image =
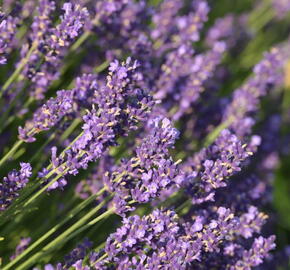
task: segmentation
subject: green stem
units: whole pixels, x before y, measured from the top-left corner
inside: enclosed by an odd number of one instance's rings
[[[189,199],[185,200],[177,209],[176,207],[176,213],[182,214],[181,215],[186,213],[187,212],[184,212],[188,210],[186,209],[192,205],[190,200]]]
[[[69,137],[69,136],[82,121],[80,118],[76,118],[71,124],[65,131],[62,135],[61,134],[60,140],[63,141]]]
[[[66,168],[62,173],[58,175],[51,181],[41,189],[33,195],[31,196],[32,193],[40,186],[41,182],[33,183],[30,187],[23,190],[23,192],[20,197],[17,198],[17,200],[16,204],[12,204],[4,213],[1,217],[2,221],[0,218],[0,225],[5,222],[5,218],[6,218],[15,210],[16,210],[19,205],[19,203],[21,203],[21,207],[25,207],[32,203],[35,199],[39,197],[44,191],[61,177],[70,169]],[[62,164],[57,168],[52,169],[44,178],[45,179],[49,179],[58,169],[64,167],[66,162],[65,162]],[[81,133],[62,153],[61,155],[63,155],[65,151],[66,150],[83,134]],[[48,169],[52,168],[52,164],[50,162],[50,165],[46,167]],[[29,199],[22,206],[22,204],[28,197]]]
[[[15,153],[24,142],[21,140],[20,140],[16,142],[13,146],[4,156],[0,161],[0,167]]]
[[[2,270],[7,270],[13,266],[28,254],[36,247],[39,245],[54,233],[63,225],[68,221],[71,219],[88,205],[105,192],[106,188],[102,188],[97,194],[92,195],[84,201],[81,203],[75,208],[69,212],[65,219],[62,220],[62,221],[52,228],[36,241],[32,244],[22,253],[4,267]]]
[[[252,24],[252,28],[257,32],[262,31],[260,30],[266,26],[264,25],[266,25],[275,17],[275,13],[273,9],[271,9],[269,10],[262,15],[264,16],[260,16],[262,17],[254,23]]]
[[[55,133],[52,133],[50,136],[43,144],[36,152],[29,161],[29,163],[31,163],[37,158],[38,158],[39,155],[43,150],[55,137]]]
[[[65,173],[69,171],[69,168],[67,168],[60,174],[59,174],[52,180],[37,192],[33,195],[24,203],[23,207],[27,207],[30,204],[37,198],[45,191],[46,191],[48,187],[49,187],[65,174]],[[45,178],[49,178],[56,170],[57,169],[53,170],[52,170],[49,174],[45,176]]]
[[[99,221],[109,216],[114,213],[114,208],[108,210],[102,214],[91,221],[87,223],[88,220],[92,217],[106,204],[106,200],[105,200],[89,212],[77,222],[56,238],[51,242],[44,247],[43,247],[41,251],[37,253],[32,256],[22,264],[15,269],[18,270],[23,270],[36,263],[39,258],[48,253],[54,248],[59,245],[63,245],[73,237],[78,234],[97,223]]]
[[[61,142],[65,140],[73,131],[81,121],[81,119],[77,118],[76,118],[66,130],[65,130],[60,139]],[[37,167],[34,169],[37,171],[45,165],[43,165],[47,160],[49,158],[45,158],[43,162],[39,163]],[[51,164],[46,168],[49,169],[52,167]],[[68,149],[66,147],[66,149],[64,151]],[[72,144],[71,142],[70,147]],[[75,138],[74,142],[76,140]]]
[[[99,259],[92,264],[93,267],[94,265],[107,257],[107,253],[104,253]]]
[[[206,147],[212,144],[216,138],[220,135],[221,131],[227,128],[233,123],[234,119],[234,117],[229,117],[227,120],[221,123],[212,131],[207,135],[203,143],[203,146]]]
[[[74,51],[78,49],[87,39],[90,36],[91,32],[89,31],[87,31],[83,33],[71,47],[70,51]]]
[[[251,27],[257,20],[262,17],[264,13],[271,9],[271,2],[269,1],[264,1],[261,5],[254,9],[249,15],[249,23]]]
[[[98,66],[93,69],[94,72],[99,73],[106,69],[109,65],[109,61],[105,60],[107,61],[105,61]]]
[[[27,54],[25,58],[24,57],[20,63],[17,68],[8,79],[2,87],[0,94],[0,98],[1,98],[3,94],[16,79],[23,69],[28,62],[30,58],[30,57],[34,51],[37,47],[37,43],[35,41],[31,47]]]

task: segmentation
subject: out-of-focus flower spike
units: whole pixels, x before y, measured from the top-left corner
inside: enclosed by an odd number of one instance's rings
[[[276,13],[276,15],[279,19],[283,19],[290,11],[290,2],[287,0],[271,0]]]
[[[0,11],[0,65],[3,65],[7,63],[7,54],[13,49],[15,41],[15,37],[17,30],[17,24],[19,20],[18,18],[13,18],[12,16],[8,16]]]
[[[29,237],[24,237],[20,239],[20,241],[15,250],[15,252],[10,258],[10,260],[13,260],[19,255],[27,248],[31,241],[31,238]]]

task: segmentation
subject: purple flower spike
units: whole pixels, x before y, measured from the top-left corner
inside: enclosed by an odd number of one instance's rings
[[[12,170],[6,178],[5,176],[0,184],[0,211],[4,211],[11,203],[15,198],[19,196],[19,191],[25,187],[28,182],[30,177],[32,174],[32,169],[29,163],[20,163],[20,167],[21,167],[20,171]]]
[[[169,153],[169,149],[173,147],[175,142],[179,135],[179,132],[175,129],[167,118],[156,118],[150,120],[148,124],[149,128],[149,134],[144,137],[140,145],[135,149],[136,155],[128,160],[123,160],[116,170],[105,173],[105,182],[110,189],[116,193],[114,200],[117,213],[122,214],[127,211],[134,210],[128,204],[129,201],[133,200],[140,203],[145,203],[150,201],[159,196],[160,192],[168,189],[172,186],[180,186],[183,180],[183,175],[178,166],[173,160]]]
[[[17,24],[19,20],[18,19],[11,16],[6,17],[6,15],[0,11],[0,65],[2,65],[6,64],[7,60],[6,55],[13,49],[15,36],[17,29]]]

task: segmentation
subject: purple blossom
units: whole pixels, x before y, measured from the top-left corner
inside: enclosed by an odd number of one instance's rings
[[[26,142],[31,142],[35,141],[34,135],[42,131],[47,130],[54,126],[66,115],[73,112],[73,99],[74,91],[69,91],[62,90],[57,92],[57,98],[51,98],[35,112],[32,119],[26,123],[24,128],[19,127],[19,138]]]
[[[135,156],[128,160],[122,160],[120,166],[110,172],[106,172],[104,181],[109,188],[116,193],[114,200],[116,211],[120,214],[133,209],[128,206],[128,203],[132,200],[141,203],[146,203],[157,197],[161,191],[168,189],[173,185],[180,186],[183,180],[183,176],[177,164],[174,162],[169,153],[169,149],[173,147],[175,141],[178,137],[179,133],[175,128],[173,128],[169,120],[165,118],[157,118],[149,121],[149,134],[145,136],[140,144],[135,151]]]
[[[239,230],[242,220],[235,216],[231,210],[223,207],[214,208],[213,213],[207,213],[203,210],[203,216],[194,216],[190,222],[185,222],[179,219],[177,215],[173,211],[165,210],[155,210],[150,214],[141,218],[135,215],[124,219],[121,227],[107,239],[105,250],[107,257],[97,263],[96,267],[103,269],[110,265],[114,265],[118,269],[125,269],[131,267],[137,267],[137,269],[142,269],[147,266],[150,270],[162,264],[166,269],[174,266],[177,269],[187,269],[193,265],[198,269],[202,269],[202,263],[210,257],[220,256],[224,249],[225,254],[230,254],[232,250],[241,246],[235,243],[239,234]],[[94,254],[94,262],[101,254]],[[232,248],[226,243],[232,243]],[[215,262],[211,261],[209,265]],[[139,256],[132,256],[134,254]]]
[[[29,245],[31,241],[31,238],[30,237],[24,238],[24,237],[20,239],[19,243],[16,248],[15,251],[15,252],[10,258],[10,260],[13,260],[23,252]]]
[[[236,46],[240,47],[243,42],[248,38],[249,34],[247,31],[247,15],[243,14],[244,15],[237,16],[233,14],[229,14],[224,17],[217,19],[212,27],[208,30],[207,35],[205,41],[208,46],[213,47],[216,42],[221,41],[225,41],[227,48],[231,49]]]
[[[6,64],[7,60],[6,55],[12,50],[14,46],[16,30],[17,30],[18,18],[13,18],[12,16],[8,16],[0,11],[0,65],[2,65]]]
[[[268,238],[264,238],[261,236],[254,240],[254,242],[249,250],[244,250],[242,254],[242,258],[235,263],[235,265],[229,267],[230,270],[246,270],[250,269],[259,265],[263,262],[264,258],[268,256],[270,251],[276,247],[275,242],[274,244],[275,236],[271,236]]]
[[[197,42],[200,38],[200,33],[199,33],[202,28],[204,23],[208,20],[209,7],[207,3],[207,1],[201,0],[195,0],[197,1],[193,1],[193,4],[194,12],[188,14],[188,15],[184,16],[180,16],[176,18],[176,23],[178,30],[178,35],[173,35],[174,44],[175,43],[179,45],[179,46],[188,43],[193,42]]]
[[[137,269],[143,269],[146,265],[149,269],[153,269],[159,265],[166,267],[177,267],[177,269],[184,269],[188,262],[198,259],[201,246],[201,241],[191,242],[184,236],[184,229],[177,222],[177,215],[172,211],[166,211],[154,210],[151,214],[142,218],[138,216],[133,216],[123,219],[123,225],[107,239],[105,250],[109,257],[98,263],[105,269],[105,264],[112,263],[119,269],[125,269],[131,267],[137,267]],[[137,254],[140,256],[131,258],[130,254]]]
[[[138,81],[142,80],[141,74],[137,72],[138,64],[130,59],[123,63],[115,62],[110,69],[112,70],[107,78],[107,84],[96,91],[93,98],[94,102],[92,110],[87,113],[83,118],[84,121],[82,134],[65,154],[57,159],[54,156],[52,162],[59,166],[58,171],[63,172],[65,168],[68,168],[68,173],[76,175],[80,168],[87,168],[89,162],[98,160],[109,147],[117,145],[117,138],[120,136],[127,136],[128,132],[136,129],[139,122],[146,120],[147,116],[151,109],[153,102],[149,94],[142,90],[138,86]],[[41,173],[42,177],[49,172],[47,171]],[[126,77],[123,76],[126,72]]]
[[[15,170],[11,171],[7,176],[3,178],[2,182],[0,184],[0,211],[4,211],[12,202],[13,200],[19,196],[19,191],[21,191],[26,185],[27,184],[32,173],[31,171],[32,169],[29,163],[20,163],[20,165],[21,169],[19,171]]]
[[[287,0],[272,0],[272,4],[276,12],[276,16],[280,19],[283,19],[290,11],[290,2]]]
[[[59,69],[61,65],[61,61],[67,52],[67,50],[76,38],[82,33],[84,26],[89,18],[89,14],[86,8],[84,8],[77,4],[68,3],[64,3],[63,7],[64,15],[60,17],[61,21],[57,26],[54,27],[51,20],[50,15],[55,8],[55,4],[53,1],[45,0],[41,0],[38,9],[38,14],[34,19],[32,26],[33,31],[31,38],[37,46],[30,57],[28,65],[27,65],[22,74],[29,77],[32,83],[30,94],[33,97],[37,99],[43,99],[46,92],[51,82],[59,78]],[[27,54],[30,46],[27,45],[23,47],[22,54],[23,56]]]
[[[165,41],[168,37],[168,33],[169,35],[172,31],[172,26],[173,28],[172,22],[177,14],[179,10],[183,5],[183,2],[179,0],[166,0],[161,2],[159,9],[159,11],[155,14],[154,15],[152,19],[154,23],[156,26],[151,35],[153,39],[157,40],[159,39],[163,41]]]
[[[82,261],[86,256],[88,254],[89,250],[92,246],[92,242],[90,241],[86,238],[79,244],[68,254],[64,257],[64,262],[60,263],[58,263],[54,266],[53,264],[46,264],[44,268],[46,270],[63,270],[67,269],[84,270],[89,270],[90,268],[82,266]]]
[[[180,93],[178,96],[179,104],[177,112],[174,114],[173,119],[176,121],[188,111],[192,105],[192,104],[196,102],[205,88],[204,84],[209,78],[213,77],[213,74],[216,68],[220,63],[223,55],[226,49],[225,43],[221,42],[216,42],[211,50],[203,54],[196,55],[193,60],[193,62],[189,69],[189,75],[184,85],[181,86]]]
[[[273,48],[271,51],[266,53],[263,58],[254,68],[254,76],[249,79],[243,86],[235,91],[233,97],[232,101],[226,109],[224,115],[223,121],[228,121],[231,117],[233,120],[230,127],[239,137],[243,137],[248,134],[249,134],[254,123],[250,115],[258,110],[259,102],[260,98],[266,95],[268,89],[280,86],[283,82],[283,75],[281,71],[285,63],[284,53],[285,55],[284,48]]]
[[[207,201],[213,200],[215,194],[215,190],[222,187],[224,187],[228,184],[224,181],[235,173],[240,171],[243,161],[252,155],[251,151],[247,149],[247,145],[243,145],[241,141],[228,130],[224,130],[219,137],[218,137],[213,145],[203,149],[192,159],[188,160],[188,162],[184,164],[184,169],[187,173],[189,182],[189,190],[193,197],[192,202],[198,204]]]
[[[26,142],[31,142],[35,141],[34,135],[42,131],[48,130],[57,125],[64,117],[64,116],[73,115],[76,117],[80,115],[81,109],[90,108],[93,103],[93,95],[97,90],[99,86],[96,76],[92,74],[84,74],[81,76],[76,78],[76,86],[71,90],[63,90],[57,91],[57,95],[55,98],[51,98],[44,104],[33,114],[33,118],[31,120],[27,121],[24,128],[19,127],[19,138]]]

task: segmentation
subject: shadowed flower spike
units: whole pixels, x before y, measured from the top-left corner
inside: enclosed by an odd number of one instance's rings
[[[158,12],[154,15],[152,20],[156,26],[151,35],[154,40],[158,40],[165,41],[168,36],[172,31],[172,22],[174,19],[179,10],[183,5],[183,1],[179,0],[166,0],[161,2]]]
[[[234,46],[240,46],[250,37],[250,33],[247,29],[247,15],[243,14],[238,16],[235,14],[229,14],[222,18],[217,19],[212,27],[208,30],[207,35],[205,40],[207,45],[212,48],[216,42],[221,41],[225,42],[228,49],[236,48]]]
[[[73,112],[73,91],[67,91],[63,90],[57,92],[57,98],[51,98],[35,112],[32,120],[26,122],[25,128],[19,127],[19,138],[26,142],[31,142],[35,141],[34,135],[42,131],[47,130],[54,126],[66,115]]]
[[[185,16],[181,16],[176,18],[176,23],[178,30],[178,34],[173,36],[174,43],[178,44],[178,46],[193,42],[197,42],[200,38],[200,32],[202,28],[204,23],[208,20],[209,7],[207,3],[207,1],[201,0],[195,0],[197,1],[193,1],[193,4],[194,12],[190,13],[189,14]]]
[[[229,266],[228,269],[233,270],[248,270],[259,265],[263,262],[264,258],[268,256],[270,251],[276,247],[274,246],[276,246],[274,242],[275,238],[274,236],[270,236],[269,238],[264,238],[261,236],[257,238],[256,238],[252,246],[249,250],[245,250],[243,251],[241,260],[238,260],[233,266]]]
[[[32,169],[29,163],[20,163],[20,165],[21,169],[19,171],[15,170],[11,171],[8,175],[8,176],[3,178],[2,182],[0,184],[0,211],[2,211],[6,209],[11,203],[15,198],[19,196],[19,191],[23,189],[26,185],[28,183],[29,179],[32,174]]]
[[[271,88],[281,86],[283,82],[283,74],[281,71],[284,66],[287,59],[284,56],[284,49],[280,48],[274,48],[269,52],[265,53],[264,57],[254,68],[254,76],[249,79],[243,86],[234,92],[232,101],[226,109],[224,116],[224,121],[229,121],[230,118],[234,119],[229,127],[235,132],[237,136],[241,138],[250,133],[254,122],[249,116],[259,108],[259,99],[266,95],[268,89]]]
[[[72,250],[69,254],[64,257],[64,262],[55,264],[55,267],[51,264],[46,264],[44,268],[44,270],[64,270],[68,269],[81,270],[89,270],[91,269],[87,266],[82,266],[82,261],[86,256],[87,255],[89,250],[92,246],[92,242],[90,241],[86,238],[81,243],[77,245],[77,247]]]
[[[173,119],[176,121],[187,112],[194,103],[199,99],[200,95],[205,89],[204,83],[212,77],[214,72],[216,68],[221,62],[223,55],[226,50],[226,44],[223,42],[216,42],[211,50],[204,54],[200,54],[195,56],[191,65],[189,69],[189,75],[185,83],[181,86],[179,98],[179,104],[177,112],[174,114]]]

